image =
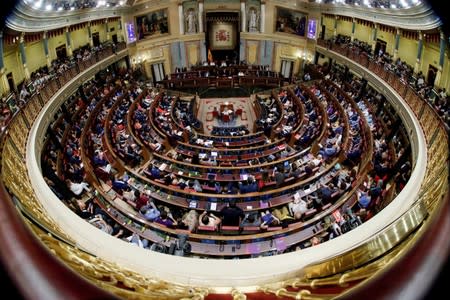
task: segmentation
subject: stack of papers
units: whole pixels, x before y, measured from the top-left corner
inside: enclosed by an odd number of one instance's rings
[[[217,202],[210,202],[209,208],[210,206],[209,210],[217,210]]]

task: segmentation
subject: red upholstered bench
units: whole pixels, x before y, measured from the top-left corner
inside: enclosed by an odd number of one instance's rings
[[[220,228],[221,233],[227,235],[231,234],[234,235],[238,234],[242,231],[241,230],[239,226],[230,226],[222,225]]]
[[[329,203],[327,204],[322,206],[322,210],[325,210],[329,208],[330,206],[331,208],[331,203]]]
[[[282,230],[282,227],[280,226],[275,226],[271,227],[269,226],[267,230],[268,231],[277,231]]]
[[[240,227],[238,226],[221,226],[221,230],[224,231],[235,231],[240,229]]]
[[[260,231],[260,227],[258,226],[244,226],[243,228],[243,232],[247,233],[252,232],[258,232]]]
[[[303,216],[303,219],[306,220],[312,217],[316,214],[317,210],[315,209],[309,209],[308,212],[307,210]]]
[[[203,226],[201,225],[197,227],[197,231],[199,232],[204,231],[210,231],[208,232],[216,231],[216,228],[213,226]]]

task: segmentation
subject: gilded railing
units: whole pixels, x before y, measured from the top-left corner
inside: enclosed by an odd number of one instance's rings
[[[8,125],[7,129],[3,134],[1,161],[2,173],[2,181],[7,190],[17,201],[16,206],[19,210],[25,222],[38,239],[57,257],[63,261],[65,265],[72,269],[96,286],[124,298],[155,299],[202,299],[210,292],[206,289],[174,284],[154,278],[150,278],[124,268],[114,263],[100,258],[79,248],[74,240],[66,234],[64,229],[49,216],[37,197],[31,185],[25,161],[27,141],[31,126],[46,102],[52,98],[40,95],[52,95],[55,91],[46,91],[55,87],[50,83],[47,87],[34,97],[17,113]],[[129,53],[125,49],[121,56],[111,55],[112,51],[108,51],[108,55],[99,55],[99,60],[93,60],[91,64],[83,67],[86,72],[90,70],[97,71],[97,65],[105,66],[105,61],[111,60],[110,64]],[[71,80],[77,81],[78,75],[63,81],[62,89],[67,87],[63,85]]]
[[[61,259],[71,268],[97,286],[112,292],[117,295],[126,299],[201,299],[208,294],[208,290],[204,289],[188,287],[162,281],[156,278],[151,278],[143,276],[133,271],[127,270],[118,265],[113,262],[100,259],[75,247],[59,241],[45,231],[35,226],[30,226],[38,237],[55,255]]]
[[[444,125],[439,116],[430,105],[420,98],[418,94],[382,69],[370,64],[364,56],[358,62],[385,80],[398,91],[411,108],[419,121],[425,136],[427,149],[427,164],[425,176],[415,205],[382,232],[367,241],[362,245],[351,251],[305,268],[305,276],[286,281],[282,288],[268,285],[259,289],[265,293],[297,299],[326,299],[333,298],[337,294],[331,295],[316,294],[310,291],[322,286],[344,287],[352,283],[357,283],[372,277],[379,277],[382,270],[394,263],[416,246],[433,224],[436,219],[441,218],[445,219],[448,214],[445,209],[449,191],[449,168],[448,164],[449,152],[448,136]],[[353,55],[346,50],[337,52],[348,57]],[[319,52],[327,54],[329,50],[318,48]],[[288,291],[286,288],[297,289]],[[347,59],[342,57],[341,62]]]
[[[69,241],[73,242],[70,237],[66,235],[62,229],[47,215],[41,203],[36,197],[29,179],[25,161],[25,151],[28,135],[30,130],[30,126],[34,121],[40,110],[43,106],[42,102],[38,101],[39,95],[37,97],[33,97],[22,110],[17,113],[13,118],[3,136],[1,160],[1,168],[2,180],[9,193],[20,201],[21,206],[30,214],[36,217],[42,225],[48,228],[49,232],[54,232]]]
[[[77,73],[84,71],[89,67],[101,62],[105,57],[113,54],[111,48],[105,48],[104,50],[93,54],[92,58],[77,65],[73,66],[58,77],[53,79],[43,88],[33,95],[30,99],[13,117],[9,123],[6,130],[2,134],[2,143],[1,166],[2,180],[10,195],[14,195],[20,202],[21,208],[27,211],[27,214],[34,216],[38,221],[50,231],[69,241],[74,242],[71,238],[67,236],[62,228],[48,216],[40,201],[37,199],[32,187],[25,162],[27,140],[30,133],[30,129],[44,105],[51,100],[51,97],[57,89],[57,87],[62,87],[67,83],[74,78]]]
[[[442,199],[448,192],[448,182],[449,170],[448,166],[449,150],[448,134],[444,125],[440,117],[431,105],[421,98],[417,92],[411,87],[401,81],[400,78],[393,73],[384,69],[382,65],[369,60],[366,55],[357,53],[350,48],[327,43],[321,40],[318,44],[317,49],[321,52],[335,51],[351,60],[355,61],[375,74],[396,90],[397,93],[404,99],[411,109],[418,120],[425,136],[427,149],[427,165],[425,177],[422,183],[421,190],[418,197],[422,200],[430,212],[441,198]]]

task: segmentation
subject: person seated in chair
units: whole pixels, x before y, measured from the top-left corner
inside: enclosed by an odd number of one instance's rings
[[[112,181],[112,186],[115,191],[121,194],[124,193],[122,192],[129,189],[129,186],[127,182],[128,178],[127,179],[128,175],[124,174],[124,175],[121,179],[117,174],[113,176]]]
[[[266,230],[271,226],[276,226],[280,225],[281,221],[276,217],[268,210],[261,212],[261,218],[262,222],[260,226],[260,227],[262,230]]]
[[[278,219],[280,220],[280,225],[284,228],[288,227],[288,225],[294,222],[296,222],[295,221],[294,217],[290,214],[288,207],[285,205],[280,208],[277,208],[273,210],[272,215]]]
[[[198,221],[199,226],[203,226],[214,227],[214,229],[218,229],[219,225],[221,224],[222,220],[211,212],[205,211],[199,216]]]
[[[292,216],[293,216],[295,220],[300,220],[305,213],[308,209],[308,205],[306,201],[299,197],[294,197],[294,200],[288,204],[289,211],[291,215]]]
[[[159,210],[153,202],[154,201],[149,200],[147,205],[141,207],[140,209],[140,213],[143,214],[144,218],[147,220],[152,222],[156,220],[161,214]]]
[[[253,227],[251,226],[259,227],[261,224],[261,219],[258,213],[256,212],[248,212],[250,213],[245,213],[245,215],[240,225],[242,227]]]
[[[221,211],[222,219],[223,217],[222,223],[223,225],[228,226],[239,226],[241,222],[245,215],[242,209],[236,205],[236,201],[233,199],[229,202],[228,206],[223,207]]]
[[[155,223],[158,223],[164,225],[168,227],[176,227],[178,223],[177,222],[173,217],[171,213],[166,211],[165,209],[162,209],[160,213],[160,216],[155,219]]]

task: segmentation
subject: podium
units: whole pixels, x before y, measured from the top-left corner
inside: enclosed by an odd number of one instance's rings
[[[234,114],[234,109],[233,104],[230,103],[220,104],[220,110],[221,118],[223,122],[230,122]]]

